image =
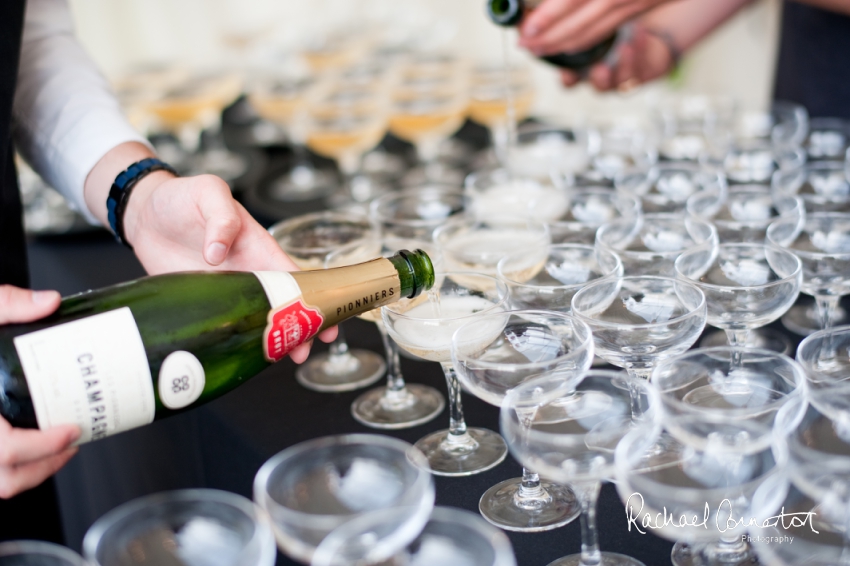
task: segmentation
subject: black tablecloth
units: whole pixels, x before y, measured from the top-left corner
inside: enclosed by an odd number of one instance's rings
[[[226,396],[196,410],[85,446],[57,478],[68,546],[80,551],[83,534],[94,520],[116,506],[137,497],[165,490],[193,487],[218,488],[251,497],[253,476],[264,461],[279,451],[300,441],[327,435],[356,432],[378,432],[360,425],[350,416],[350,404],[359,393],[323,394],[305,390],[294,379],[294,364],[285,359]],[[143,271],[130,252],[105,237],[91,236],[83,238],[31,242],[30,246],[32,278],[34,288],[55,288],[66,294],[142,276]],[[598,525],[602,549],[631,555],[649,566],[670,564],[671,543],[650,534],[628,533],[625,511],[612,486],[604,486],[599,503]],[[577,520],[568,526],[544,533],[526,534],[509,533],[520,566],[544,566],[558,557],[580,551],[580,528]],[[509,455],[506,461],[488,472],[464,478],[436,478],[437,504],[477,511],[478,500],[485,490],[501,480],[520,475],[521,467]],[[445,384],[439,364],[402,360],[403,370],[407,381],[425,383],[445,392]],[[467,424],[498,430],[498,409],[468,395],[463,398]],[[374,325],[358,320],[347,322],[350,345],[382,352],[379,336]],[[408,430],[384,433],[412,442],[430,432],[447,427],[448,417],[446,411],[432,422]],[[281,555],[278,565],[296,564]]]

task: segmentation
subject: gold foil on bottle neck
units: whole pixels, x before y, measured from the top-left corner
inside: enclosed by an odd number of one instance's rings
[[[318,271],[298,272],[292,273],[301,289],[304,303],[321,311],[324,320],[322,329],[335,325],[344,320],[403,298],[398,274],[392,263],[388,259],[380,258],[361,264]]]

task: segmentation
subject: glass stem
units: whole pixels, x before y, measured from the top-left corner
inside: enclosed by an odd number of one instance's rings
[[[541,484],[540,479],[538,474],[523,467],[523,472],[521,484],[518,493],[519,497],[523,499],[533,498],[538,499],[545,497],[546,493]]]
[[[350,356],[349,349],[345,336],[342,325],[338,325],[338,337],[329,345],[329,361],[332,363],[338,363]]]
[[[571,485],[578,498],[581,508],[580,522],[581,526],[581,551],[580,566],[597,566],[603,563],[598,541],[598,533],[596,523],[596,506],[601,486],[601,482],[588,482]]]
[[[725,332],[730,346],[741,348],[745,348],[749,337],[749,329],[726,329]],[[743,352],[740,349],[733,352],[730,366],[733,368],[740,368],[743,364],[742,360],[743,356]]]
[[[454,369],[451,362],[442,362],[441,364],[446,378],[448,389],[450,422],[449,431],[449,438],[454,437],[465,437],[467,432],[467,427],[464,419],[461,398],[461,387]]]
[[[626,369],[627,372],[630,377],[642,379],[646,381],[650,380],[652,372],[652,367],[647,367],[627,366]]]
[[[820,295],[815,297],[816,306],[821,328],[822,329],[832,328],[834,314],[838,307],[840,297],[831,295]]]
[[[387,370],[387,388],[388,392],[400,392],[404,390],[405,384],[401,369],[399,352],[396,344],[390,337],[382,321],[378,321],[377,324],[382,339],[386,354]]]

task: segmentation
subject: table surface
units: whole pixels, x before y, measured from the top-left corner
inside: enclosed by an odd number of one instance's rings
[[[361,391],[333,394],[312,392],[296,384],[293,363],[287,359],[271,367],[231,393],[200,408],[121,435],[83,446],[78,456],[56,477],[68,545],[79,550],[84,532],[98,516],[133,498],[164,490],[197,487],[222,489],[251,497],[253,477],[262,463],[279,451],[298,442],[322,436],[355,432],[387,434],[412,443],[427,433],[447,427],[448,417],[446,410],[430,423],[401,431],[379,432],[357,423],[350,414],[350,404]],[[66,294],[142,276],[143,271],[131,253],[102,235],[31,242],[29,249],[34,288],[55,288]],[[648,533],[629,532],[624,508],[611,484],[601,491],[598,516],[599,539],[603,550],[631,555],[649,566],[669,564],[672,543]],[[580,528],[577,520],[560,529],[534,534],[508,533],[520,566],[544,566],[559,557],[580,551]],[[482,492],[502,480],[520,475],[522,470],[510,455],[503,463],[484,473],[462,478],[436,477],[436,504],[476,511]],[[408,382],[428,384],[445,393],[445,382],[439,364],[402,359],[403,372]],[[464,393],[463,400],[467,425],[498,430],[498,409]],[[345,322],[350,346],[383,352],[375,325],[360,320]],[[297,564],[280,555],[277,565]]]

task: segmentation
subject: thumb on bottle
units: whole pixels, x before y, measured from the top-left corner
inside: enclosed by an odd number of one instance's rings
[[[33,291],[8,285],[0,285],[0,324],[19,323],[30,322],[44,317],[55,311],[59,306],[61,298],[57,291]]]

